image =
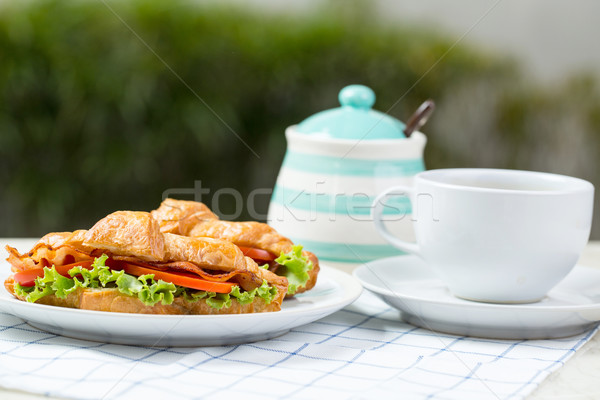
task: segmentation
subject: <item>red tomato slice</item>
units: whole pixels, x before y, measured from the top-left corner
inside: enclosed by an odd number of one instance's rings
[[[148,274],[154,274],[154,278],[175,284],[181,286],[194,289],[220,293],[229,293],[232,287],[236,285],[235,283],[227,282],[214,282],[202,279],[196,275],[186,273],[174,272],[168,272],[142,267],[132,264],[124,263],[123,269],[124,269],[126,273],[137,276]]]
[[[22,286],[35,286],[35,279],[38,277],[42,277],[44,274],[43,268],[39,268],[37,269],[28,270],[16,273],[13,275],[15,282],[19,283]],[[69,270],[77,266],[81,266],[87,269],[92,269],[93,260],[78,262],[61,266],[55,267],[58,273],[66,277],[71,278],[71,277],[68,273]]]
[[[196,275],[176,272],[167,272],[139,266],[127,263],[122,263],[122,268],[116,267],[115,269],[124,269],[126,273],[137,276],[148,274],[154,274],[155,278],[181,286],[199,290],[202,290],[219,293],[229,293],[232,287],[237,284],[229,282],[212,282],[201,278]],[[35,286],[35,278],[44,276],[43,268],[36,269],[19,272],[13,275],[14,280],[22,286]],[[58,273],[66,277],[71,278],[68,271],[74,267],[79,266],[88,269],[92,269],[93,260],[89,260],[55,267]]]
[[[245,256],[249,257],[255,260],[260,260],[270,262],[278,257],[274,255],[265,250],[253,248],[248,247],[238,246],[241,250]]]

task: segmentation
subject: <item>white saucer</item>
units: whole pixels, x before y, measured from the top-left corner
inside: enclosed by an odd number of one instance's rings
[[[354,276],[362,283],[365,288],[378,295],[386,302],[401,311],[401,318],[411,324],[431,330],[460,335],[504,339],[524,339],[565,337],[584,332],[600,321],[600,269],[576,266],[570,274],[543,299],[536,303],[507,305],[472,302],[454,297],[445,286],[422,260],[414,256],[399,256],[379,260],[363,265],[354,271]]]

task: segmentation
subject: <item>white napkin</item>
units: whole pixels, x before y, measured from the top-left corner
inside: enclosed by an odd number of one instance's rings
[[[142,347],[105,344],[67,338],[37,330],[12,315],[0,313],[0,386],[64,398],[92,399],[187,398],[218,399],[229,398],[252,399],[314,399],[318,398],[353,399],[371,398],[434,399],[521,399],[528,394],[553,371],[560,368],[597,330],[565,339],[516,341],[471,338],[435,333],[400,322],[399,313],[370,293],[364,293],[354,304],[322,320],[294,329],[289,333],[273,340],[235,346],[188,348]]]

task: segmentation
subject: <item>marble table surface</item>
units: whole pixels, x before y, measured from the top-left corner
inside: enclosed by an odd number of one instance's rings
[[[600,399],[600,333],[598,333],[587,343],[561,368],[547,378],[527,399],[533,400],[548,400],[557,399],[568,400]],[[600,241],[589,243],[577,264],[591,267],[600,268]]]
[[[532,400],[589,400],[600,399],[600,333],[598,333],[559,369],[547,378],[527,399]],[[600,268],[600,241],[594,241],[589,243],[580,258],[578,265]],[[0,389],[0,399],[7,400],[36,400],[49,397],[17,391]],[[350,272],[352,268],[347,266],[340,266],[340,269]]]

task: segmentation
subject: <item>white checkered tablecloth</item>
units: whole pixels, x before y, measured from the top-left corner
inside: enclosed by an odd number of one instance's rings
[[[67,338],[37,330],[12,315],[0,313],[0,386],[64,398],[97,399],[138,399],[143,398],[218,399],[239,397],[245,400],[258,399],[310,399],[329,398],[340,399],[387,398],[418,399],[522,399],[553,371],[560,368],[596,331],[568,338],[551,340],[494,340],[462,337],[436,333],[415,327],[399,321],[399,312],[366,291],[355,303],[324,319],[298,328],[279,338],[261,342],[233,346],[193,348],[143,347],[105,344]]]

